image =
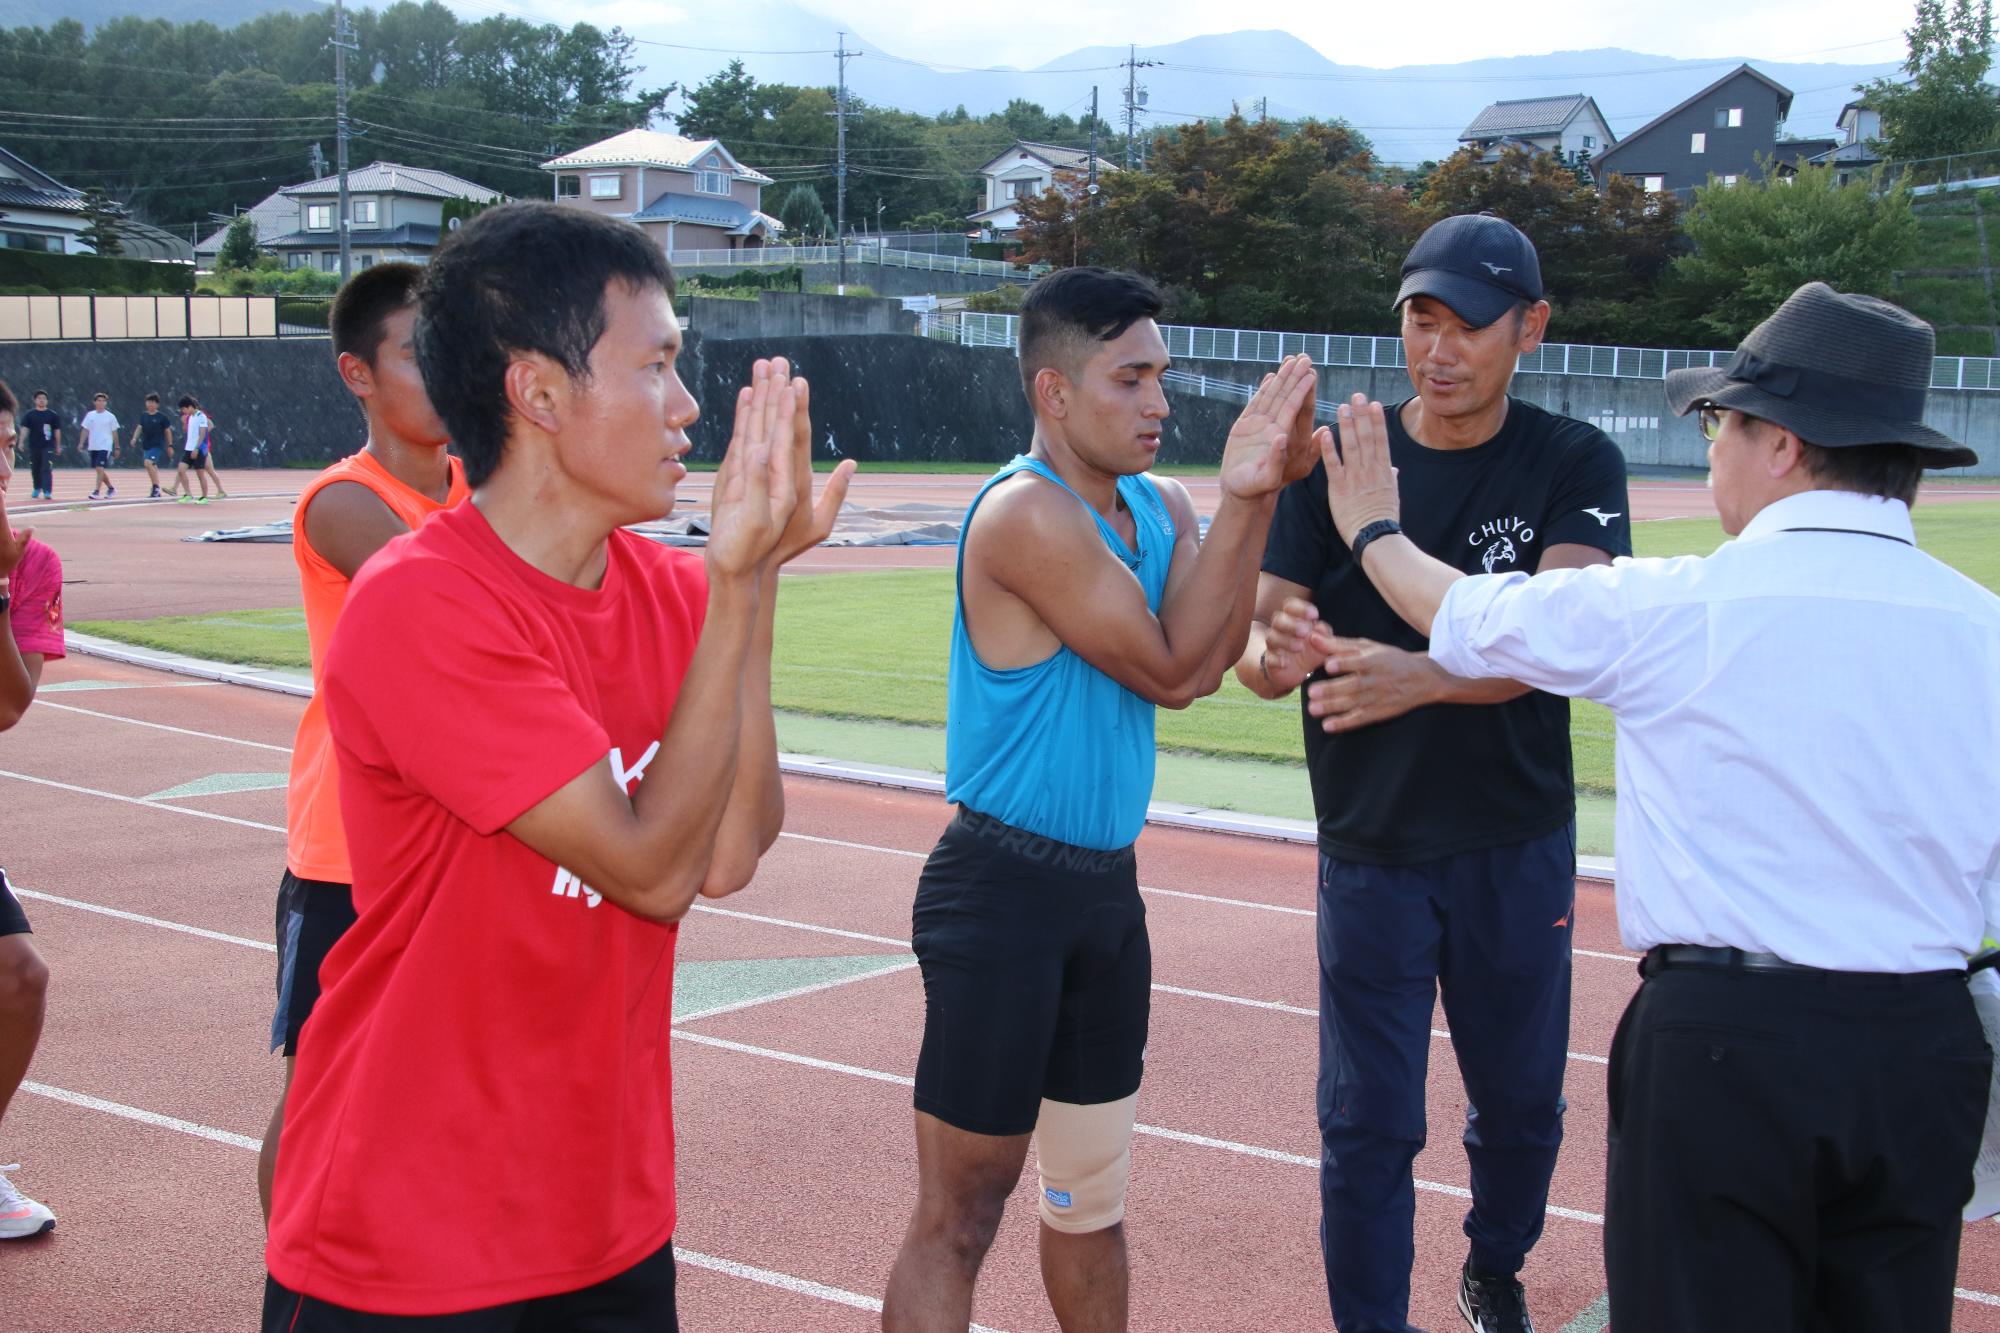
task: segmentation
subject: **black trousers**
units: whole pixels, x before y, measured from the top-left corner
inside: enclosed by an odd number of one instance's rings
[[[1962,975],[1793,974],[1673,967],[1651,972],[1621,1020],[1610,1059],[1610,1138],[1605,1240],[1612,1326],[1620,1333],[1945,1333],[1950,1327],[1964,1206],[1984,1119],[1992,1059]]]
[[[30,446],[31,489],[45,493],[52,492],[52,470],[53,450]]]

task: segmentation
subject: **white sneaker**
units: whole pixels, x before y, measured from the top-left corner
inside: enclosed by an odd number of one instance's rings
[[[0,1240],[28,1238],[52,1230],[56,1224],[55,1215],[44,1205],[21,1194],[5,1174],[19,1169],[19,1163],[0,1166]]]

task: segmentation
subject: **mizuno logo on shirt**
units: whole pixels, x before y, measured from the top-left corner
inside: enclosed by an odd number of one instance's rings
[[[1587,508],[1581,511],[1597,519],[1601,526],[1608,526],[1609,521],[1614,518],[1623,516],[1622,511],[1605,512],[1595,508]]]

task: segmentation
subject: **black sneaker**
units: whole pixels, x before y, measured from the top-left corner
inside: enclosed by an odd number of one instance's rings
[[[1475,1333],[1533,1333],[1533,1327],[1527,1312],[1523,1285],[1516,1277],[1477,1273],[1468,1262],[1462,1272],[1457,1307]]]

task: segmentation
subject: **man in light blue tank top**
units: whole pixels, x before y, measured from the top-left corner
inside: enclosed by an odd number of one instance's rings
[[[885,1331],[965,1329],[978,1272],[1034,1138],[1041,1173],[1040,1260],[1050,1301],[1066,1333],[1125,1329],[1129,1281],[1122,1217],[1149,1010],[1151,960],[1132,852],[1152,794],[1155,707],[1182,707],[1214,690],[1246,644],[1260,559],[1278,490],[1309,472],[1328,433],[1313,431],[1316,377],[1306,357],[1290,358],[1260,386],[1222,447],[1221,501],[1204,541],[1188,491],[1174,479],[1149,477],[1168,415],[1159,290],[1135,275],[1076,267],[1041,278],[1023,299],[1020,347],[1022,380],[1037,422],[1032,446],[981,489],[963,525],[948,691],[947,796],[960,810],[926,864],[914,908],[913,944],[924,975],[927,1017],[915,1084],[920,1195],[884,1298]]]

